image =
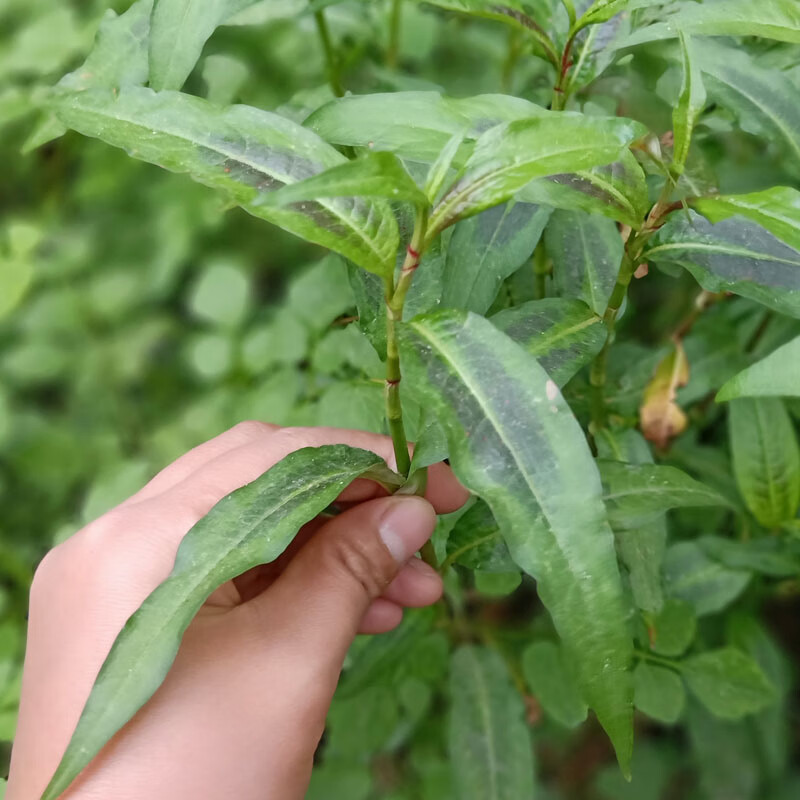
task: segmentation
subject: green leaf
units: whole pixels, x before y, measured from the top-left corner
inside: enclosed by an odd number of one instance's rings
[[[648,26],[637,31],[626,41],[626,46],[679,36],[678,31],[707,36],[757,36],[800,44],[800,13],[794,0],[759,0],[758,4],[749,0],[724,0],[720,2],[685,3],[669,21]]]
[[[514,688],[501,657],[495,651],[475,646],[463,646],[454,653],[451,664],[450,687],[452,702],[448,737],[450,758],[459,798],[463,800],[518,800],[534,796],[533,750],[522,699]]]
[[[686,693],[680,676],[671,669],[641,661],[633,672],[634,686],[634,701],[636,708],[655,720],[670,725],[676,723],[682,715],[686,700]]]
[[[309,200],[338,197],[378,197],[407,202],[419,207],[427,207],[429,201],[394,154],[387,152],[371,152],[360,158],[335,166],[302,181],[282,188],[266,197],[269,205],[289,205]]]
[[[155,90],[180,89],[199,59],[204,45],[216,28],[226,20],[259,0],[182,0],[155,0],[152,12],[149,48],[150,84]]]
[[[147,81],[149,69],[147,52],[150,30],[150,18],[153,0],[138,0],[124,14],[117,16],[113,10],[108,10],[100,24],[93,49],[81,67],[64,77],[58,84],[59,88],[80,91],[92,88],[121,88],[127,86],[141,86]]]
[[[558,298],[548,298],[541,300],[534,300],[492,315],[491,322],[536,358],[539,363],[557,385],[563,386],[601,350],[606,340],[606,330],[600,318],[581,301]]]
[[[795,250],[800,250],[800,190],[788,187],[778,186],[763,191],[740,195],[729,195],[697,198],[689,202],[692,206],[712,222],[716,223],[736,215],[748,218],[757,223]]]
[[[249,309],[252,290],[248,274],[235,263],[223,262],[216,262],[205,268],[199,275],[191,291],[189,298],[189,306],[193,314],[201,319],[224,328],[235,328],[243,321]]]
[[[438,414],[447,435],[452,465],[461,482],[487,502],[503,533],[515,563],[537,580],[538,594],[549,611],[576,670],[584,699],[592,707],[613,741],[624,771],[628,768],[631,749],[631,681],[627,667],[631,653],[612,534],[606,522],[599,477],[582,430],[556,387],[536,360],[480,316],[451,311],[417,318],[401,327],[400,339],[406,375],[420,402]]]
[[[34,271],[32,262],[28,259],[11,259],[0,255],[0,320],[13,312],[24,298],[33,281]]]
[[[522,577],[518,569],[513,569],[512,571],[506,572],[476,572],[474,575],[474,583],[476,591],[488,597],[503,597],[507,596],[513,592],[521,585]]]
[[[763,304],[772,309],[791,316],[800,317],[800,252],[786,245],[761,226],[745,218],[735,217],[713,224],[695,212],[689,211],[689,219],[684,213],[674,214],[650,241],[642,259],[678,264],[690,271],[704,289],[713,292],[731,292]]]
[[[600,317],[604,314],[615,285],[624,251],[624,245],[617,227],[612,221],[580,211],[555,210],[552,215],[545,231],[545,243],[547,254],[552,260],[556,288],[561,296],[581,298]]]
[[[800,450],[792,422],[781,400],[774,398],[744,398],[731,401],[729,405],[729,431],[734,473],[741,494],[747,506],[759,522],[769,528],[779,527],[781,523],[795,518],[800,504]]]
[[[710,558],[696,542],[686,541],[671,546],[667,551],[664,563],[665,583],[670,594],[689,603],[698,616],[708,615],[722,610],[735,600],[746,588],[751,578],[751,573],[745,570],[731,569]]]
[[[340,153],[309,131],[280,116],[242,105],[221,109],[201,99],[174,92],[155,93],[149,89],[130,87],[115,91],[96,90],[77,93],[62,92],[56,101],[56,113],[64,123],[84,134],[128,150],[133,156],[176,172],[187,173],[197,181],[220,190],[254,216],[261,217],[301,237],[339,252],[367,270],[388,275],[394,268],[399,238],[396,221],[387,202],[347,198],[330,199],[289,208],[274,208],[262,202],[265,194],[286,184],[293,183],[347,161]]]
[[[627,464],[615,461],[600,460],[598,465],[603,483],[603,497],[612,527],[633,527],[647,521],[650,516],[672,508],[723,505],[728,505],[727,500],[714,490],[673,467],[653,464]]]
[[[723,385],[716,397],[717,402],[727,401],[739,397],[764,397],[773,396],[800,397],[800,335],[775,351],[765,358],[742,371]]]
[[[339,445],[297,450],[266,472],[260,478],[223,499],[187,533],[181,543],[172,572],[131,617],[116,640],[100,672],[66,752],[41,800],[56,800],[101,748],[159,688],[175,657],[183,633],[205,600],[217,587],[257,565],[269,563],[281,554],[301,526],[323,511],[351,481],[383,463],[375,454]]]
[[[705,83],[710,99],[733,112],[738,118],[740,127],[745,131],[764,138],[768,142],[780,143],[796,173],[800,166],[800,90],[784,72],[762,67],[743,51],[707,40],[696,50],[701,69],[706,76]],[[760,4],[756,13],[761,14]]]
[[[692,691],[703,704],[717,717],[733,720],[761,710],[777,700],[775,689],[756,662],[752,658],[736,648],[728,647],[707,652],[691,657],[682,662],[682,673]]]
[[[614,162],[621,157],[628,144],[642,134],[642,127],[637,123],[620,118],[585,117],[564,113],[554,113],[545,117],[517,120],[493,127],[477,140],[474,151],[456,180],[432,212],[427,236],[431,240],[438,232],[459,220],[506,201],[533,179],[569,171],[586,170]]]
[[[621,12],[658,4],[664,0],[595,0],[578,20],[572,30],[578,31],[589,25],[593,25],[607,21]]]
[[[644,171],[630,151],[625,151],[619,159],[609,164],[578,172],[557,174],[532,181],[517,194],[518,199],[570,210],[579,210],[602,215],[627,225],[636,230],[641,228],[650,206]]]
[[[434,162],[455,136],[463,135],[465,142],[473,141],[490,128],[508,121],[547,115],[551,112],[520,98],[497,94],[480,95],[461,99],[447,97],[435,92],[398,92],[348,96],[327,103],[308,117],[303,123],[327,141],[337,145],[359,146],[378,151],[386,150],[413,161]],[[462,166],[465,157],[453,157],[453,166]]]
[[[464,140],[465,132],[463,131],[454,135],[441,151],[429,169],[425,183],[424,191],[431,204],[435,203],[447,180],[448,176],[452,169],[459,150]]]
[[[696,541],[708,556],[733,569],[743,569],[778,578],[788,578],[800,575],[800,549],[793,542],[780,538],[770,537],[739,541],[718,536],[703,536]]]
[[[673,112],[674,146],[672,164],[672,170],[677,175],[682,174],[688,157],[693,131],[697,121],[705,106],[707,97],[701,71],[694,54],[694,49],[689,38],[679,30],[683,70],[683,81],[677,105]]]
[[[473,506],[458,519],[447,540],[447,559],[452,563],[460,564],[474,570],[486,572],[509,572],[517,566],[511,558],[499,527],[486,503],[479,499]]]
[[[553,642],[542,641],[533,643],[526,648],[522,655],[522,668],[524,676],[533,693],[546,713],[560,724],[568,728],[575,728],[587,718],[587,705],[581,700],[580,691],[570,668],[570,663],[559,645]]]
[[[697,627],[697,619],[691,605],[685,601],[674,598],[668,598],[660,612],[652,618],[649,632],[652,650],[661,655],[674,657],[682,655],[688,648],[694,639]]]
[[[463,309],[483,314],[488,310],[495,298],[503,281],[523,265],[531,256],[541,236],[551,212],[549,208],[522,203],[511,202],[488,210],[457,225],[449,242],[443,276],[442,307]]]

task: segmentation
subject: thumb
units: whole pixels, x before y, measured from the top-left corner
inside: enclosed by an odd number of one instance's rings
[[[317,677],[331,679],[334,688],[345,656],[371,603],[382,594],[408,561],[430,537],[436,524],[436,514],[430,503],[417,496],[395,496],[372,500],[355,506],[323,525],[292,559],[282,574],[270,588],[247,604],[256,606],[259,618],[267,622],[267,635],[297,663],[322,669],[323,674]]]

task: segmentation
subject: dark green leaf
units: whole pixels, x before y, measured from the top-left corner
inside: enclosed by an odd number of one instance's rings
[[[704,289],[714,292],[728,291],[761,303],[774,310],[800,318],[800,252],[786,245],[761,226],[745,218],[735,217],[713,224],[695,212],[689,211],[689,219],[682,213],[674,214],[650,242],[642,258],[646,260],[679,264],[691,272]]]
[[[799,336],[776,350],[765,358],[741,372],[723,385],[716,397],[718,403],[740,397],[762,397],[775,396],[800,397],[800,338]]]
[[[653,515],[672,508],[714,505],[727,505],[727,501],[715,491],[673,467],[649,464],[626,464],[618,462],[600,460],[598,464],[603,482],[605,500],[611,526],[623,528],[639,525]]]
[[[736,648],[728,647],[690,657],[681,663],[682,672],[690,688],[697,697],[715,716],[725,719],[738,719],[745,715],[761,710],[777,700],[775,689],[756,662],[752,658]]]
[[[570,669],[570,664],[559,645],[553,642],[543,641],[533,643],[526,648],[522,656],[522,668],[524,676],[533,693],[546,713],[563,726],[573,728],[581,724],[587,717],[587,707],[581,699],[579,688]]]
[[[783,522],[795,518],[800,504],[800,450],[792,422],[781,400],[776,398],[743,398],[731,401],[729,405],[729,430],[734,472],[739,489],[750,511],[766,527],[777,527]]]
[[[685,689],[679,675],[671,669],[641,661],[634,671],[634,701],[636,708],[655,720],[667,724],[674,724],[681,717],[686,701]]]
[[[680,656],[686,651],[693,640],[696,632],[697,624],[696,616],[689,603],[675,598],[668,598],[662,609],[652,620],[649,633],[651,642],[651,648],[654,652],[667,656]]]
[[[127,622],[102,667],[64,757],[43,796],[43,800],[55,800],[103,746],[155,692],[163,680],[176,655],[184,631],[209,595],[219,586],[258,565],[271,562],[281,554],[302,525],[320,513],[352,481],[383,462],[372,453],[339,445],[304,449],[292,453],[253,482],[223,499],[188,532],[182,541],[170,576],[155,590]]]
[[[293,183],[346,161],[342,155],[311,132],[278,115],[245,106],[220,109],[198,98],[174,92],[155,93],[148,89],[131,87],[116,92],[99,90],[59,94],[55,111],[65,124],[81,132],[128,150],[132,155],[171,170],[190,174],[195,180],[223,191],[248,211],[306,239],[339,252],[366,269],[383,275],[393,270],[399,238],[396,221],[387,202],[341,198],[300,205],[296,208],[274,208],[260,202],[264,194],[288,183]]]
[[[426,207],[428,203],[427,197],[419,188],[396,156],[388,152],[372,152],[363,157],[330,168],[316,175],[278,190],[266,196],[267,204],[286,206],[304,201],[338,197],[379,197],[408,202],[420,207]]]
[[[668,549],[664,564],[665,582],[670,594],[691,604],[698,616],[715,613],[725,608],[741,594],[749,583],[751,576],[749,571],[731,569],[710,558],[696,542],[679,542]]]
[[[447,557],[449,561],[460,564],[474,570],[480,570],[484,572],[509,572],[516,566],[510,555],[498,525],[486,503],[479,499],[456,523],[451,532],[447,542]]]
[[[442,306],[467,310],[483,314],[491,306],[503,281],[530,259],[550,215],[550,208],[512,202],[488,210],[457,225],[449,242],[443,278]]]
[[[624,770],[628,768],[631,748],[631,681],[627,667],[632,649],[624,618],[621,583],[613,547],[613,536],[605,520],[599,477],[584,436],[557,388],[534,358],[480,316],[450,311],[415,319],[400,329],[406,376],[421,402],[438,414],[447,434],[452,465],[461,482],[487,502],[502,531],[514,561],[537,581],[539,595],[551,614],[571,660],[575,663],[583,696],[611,736]]]
[[[509,199],[533,179],[566,172],[585,170],[611,163],[620,158],[630,143],[643,133],[639,123],[619,118],[586,117],[564,113],[553,113],[547,116],[518,120],[493,127],[477,140],[474,151],[456,180],[433,211],[429,225],[429,239],[453,223]]]
[[[616,225],[610,220],[578,211],[555,210],[552,215],[545,231],[545,243],[548,257],[552,259],[555,284],[561,296],[581,298],[599,317],[603,315],[616,282],[625,246]]]
[[[686,163],[695,125],[706,104],[706,92],[701,73],[691,41],[683,32],[679,31],[682,55],[683,81],[677,105],[673,112],[674,147],[673,152],[672,169],[675,174],[682,174]]]
[[[525,719],[522,699],[514,688],[501,657],[495,651],[474,646],[464,646],[454,653],[451,664],[450,685],[452,704],[449,729],[449,754],[460,800],[518,800],[534,796],[533,748]]]
[[[557,298],[547,298],[529,302],[500,312],[491,318],[492,323],[534,356],[557,385],[563,386],[601,350],[606,338],[606,330],[601,321],[582,301]]]
[[[630,151],[625,151],[619,159],[610,164],[579,172],[556,174],[532,181],[517,194],[518,199],[545,204],[558,208],[584,211],[605,216],[636,229],[642,226],[650,205],[644,172]]]
[[[786,578],[800,575],[800,550],[794,543],[774,537],[738,541],[717,536],[703,536],[696,541],[708,556],[733,569],[746,569],[773,577]]]
[[[255,4],[258,0],[179,0],[155,0],[153,5],[149,48],[150,84],[156,90],[181,88],[200,57],[204,44],[218,26],[226,20],[251,5]]]
[[[435,92],[399,92],[393,93],[348,96],[328,103],[308,117],[304,124],[332,144],[367,147],[373,150],[388,150],[403,158],[432,163],[452,141],[453,136],[463,135],[465,142],[476,139],[485,131],[504,122],[549,114],[543,108],[520,98],[496,94],[481,95],[460,99],[447,97]],[[463,164],[466,156],[453,158],[454,166]]]

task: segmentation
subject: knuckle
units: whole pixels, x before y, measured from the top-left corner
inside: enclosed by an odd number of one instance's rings
[[[326,549],[329,568],[340,575],[346,580],[357,585],[370,600],[374,600],[382,594],[393,578],[396,568],[392,558],[384,546],[374,539],[367,539],[362,537],[332,536]]]
[[[246,440],[253,440],[261,438],[272,433],[277,429],[275,425],[257,420],[245,420],[236,424],[231,430]]]

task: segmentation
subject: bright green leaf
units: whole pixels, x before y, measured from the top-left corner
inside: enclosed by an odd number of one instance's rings
[[[624,244],[617,227],[611,220],[591,215],[581,211],[556,210],[552,215],[545,231],[545,242],[547,254],[553,263],[554,280],[560,296],[577,298],[585,301],[596,314],[602,317],[614,288],[624,252]]]
[[[634,701],[636,708],[655,720],[670,725],[676,723],[682,714],[685,705],[686,695],[682,680],[676,672],[668,668],[641,661],[633,672],[634,686]]]
[[[588,8],[578,20],[573,30],[580,30],[589,25],[593,25],[604,22],[623,12],[658,4],[663,0],[594,0]]]
[[[475,589],[480,593],[489,597],[504,597],[512,593],[521,585],[522,577],[518,570],[514,570],[507,572],[476,572],[474,575],[474,581]]]
[[[800,397],[800,337],[797,337],[776,350],[765,358],[736,375],[723,385],[716,397],[717,402],[731,400],[738,397],[764,397],[773,396]]]
[[[180,545],[172,573],[147,599],[126,624],[103,665],[66,752],[41,800],[56,800],[101,748],[157,690],[174,660],[183,633],[208,596],[220,585],[254,567],[272,561],[282,553],[300,527],[328,506],[350,482],[383,462],[372,453],[339,445],[297,450],[251,483],[223,499],[187,533]]]
[[[533,750],[522,700],[512,684],[506,667],[499,655],[491,650],[474,646],[463,646],[454,653],[451,664],[450,685],[452,701],[448,738],[449,752],[459,798],[463,800],[518,800],[534,796]]]
[[[642,258],[648,260],[678,264],[690,271],[703,288],[712,292],[728,291],[761,303],[772,309],[791,316],[800,317],[800,252],[786,245],[758,224],[742,217],[733,217],[714,224],[691,210],[689,219],[684,213],[673,214],[665,226],[650,240]]]
[[[251,299],[251,290],[249,276],[237,265],[225,262],[210,264],[199,276],[191,292],[189,299],[189,307],[198,318],[225,327],[235,327],[243,320],[248,310]]]
[[[56,112],[63,122],[76,130],[128,150],[132,155],[170,170],[190,174],[195,180],[220,190],[246,210],[308,240],[341,253],[366,269],[383,275],[393,270],[399,238],[396,221],[387,202],[340,198],[302,205],[298,208],[274,208],[261,202],[265,194],[288,183],[294,183],[347,160],[338,152],[309,131],[280,116],[243,105],[221,109],[201,99],[174,92],[155,93],[148,89],[129,87],[118,92],[98,90],[75,93],[61,92],[56,103]]]
[[[536,579],[539,595],[551,614],[578,675],[583,696],[611,736],[624,770],[628,768],[631,748],[631,681],[627,668],[632,646],[625,624],[621,582],[613,546],[613,536],[605,520],[599,477],[582,431],[554,383],[532,357],[480,316],[451,311],[418,318],[401,327],[401,345],[407,378],[419,400],[438,414],[448,438],[452,466],[462,483],[486,501],[502,531],[515,563]]]
[[[788,578],[800,576],[800,547],[795,543],[782,538],[766,537],[742,541],[716,536],[703,536],[696,540],[698,544],[708,556],[733,569],[744,569],[777,578]]]
[[[620,118],[585,117],[567,114],[552,114],[546,117],[518,120],[493,127],[478,139],[474,151],[459,176],[433,211],[429,225],[429,238],[453,223],[509,199],[533,179],[570,171],[586,170],[614,162],[621,157],[627,146],[643,132],[638,123]]]
[[[706,104],[706,92],[698,62],[695,57],[692,42],[681,30],[679,34],[682,55],[683,81],[678,101],[673,113],[674,146],[672,164],[672,170],[677,175],[682,174],[686,163],[695,125]]]
[[[581,724],[587,717],[587,707],[581,699],[580,691],[570,668],[570,664],[560,646],[554,642],[543,641],[530,644],[524,651],[522,657],[522,668],[524,676],[533,693],[546,713],[563,726],[573,728]]]
[[[682,673],[692,691],[703,704],[716,716],[725,719],[738,719],[745,715],[761,710],[776,700],[775,689],[756,662],[740,650],[730,647],[709,651],[689,658],[682,662]]]
[[[463,309],[483,314],[491,306],[503,281],[530,259],[550,216],[550,208],[512,202],[486,211],[460,223],[455,227],[448,246],[443,277],[442,307]]]
[[[766,527],[774,528],[796,516],[800,502],[800,449],[792,422],[781,400],[776,398],[744,398],[731,401],[729,405],[729,432],[734,474],[742,496],[753,515]]]
[[[697,619],[691,605],[685,601],[674,598],[668,598],[660,612],[651,619],[650,631],[651,649],[655,652],[665,656],[680,656],[686,651],[694,639],[697,627]]]

